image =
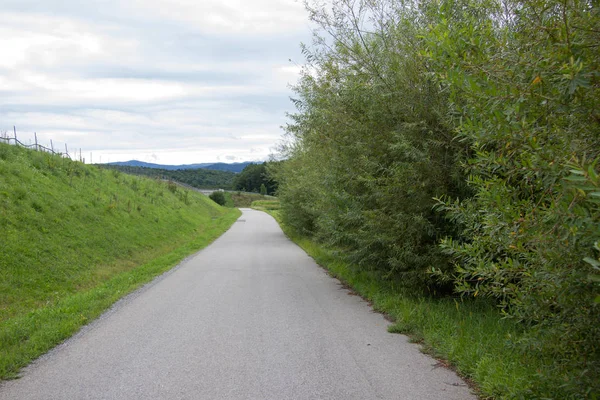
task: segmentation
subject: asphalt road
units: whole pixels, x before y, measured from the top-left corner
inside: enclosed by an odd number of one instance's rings
[[[329,276],[299,248],[285,237],[274,220],[265,213],[243,209],[243,215],[230,230],[211,245],[173,270],[117,304],[99,319],[27,368],[20,379],[6,382],[0,386],[0,400],[41,399],[45,400],[90,399],[261,399],[357,399],[456,400],[475,399],[466,385],[453,373],[422,353],[403,336],[387,333],[387,320]]]

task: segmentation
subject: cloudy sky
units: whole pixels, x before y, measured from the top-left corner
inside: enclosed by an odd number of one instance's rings
[[[63,148],[66,142],[70,150],[81,148],[89,163],[90,152],[94,162],[122,161],[132,159],[169,164],[223,161],[227,162],[265,159],[281,137],[286,111],[293,111],[288,84],[295,83],[302,60],[298,44],[310,42],[310,29],[306,13],[300,3],[292,0],[0,0],[0,133],[7,132],[12,136],[12,126],[16,125],[18,138],[28,144],[36,131],[40,143]]]

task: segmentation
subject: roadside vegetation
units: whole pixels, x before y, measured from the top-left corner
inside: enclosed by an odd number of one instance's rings
[[[326,269],[330,275],[338,279],[370,303],[375,310],[384,314],[393,323],[388,329],[391,333],[407,334],[412,342],[420,344],[422,351],[438,359],[442,366],[451,368],[465,378],[481,398],[515,399],[530,398],[562,399],[555,389],[564,383],[545,379],[539,374],[555,362],[553,358],[526,351],[516,344],[526,336],[524,328],[515,321],[501,317],[493,302],[488,299],[471,299],[462,297],[417,295],[406,288],[403,282],[382,276],[376,271],[362,269],[347,260],[341,249],[331,248],[294,232],[282,224],[278,211],[268,211],[281,224],[287,236],[305,250],[318,264]],[[540,397],[543,392],[545,397]]]
[[[259,201],[266,201],[276,199],[272,196],[255,193],[243,192],[239,191],[237,192],[223,192],[224,202],[224,207],[241,208],[250,208],[254,202]]]
[[[396,331],[410,332],[433,352],[450,361],[478,386],[482,395],[497,398],[595,399],[600,397],[600,119],[600,9],[597,2],[568,0],[445,0],[433,1],[335,0],[325,8],[308,0],[306,7],[316,28],[312,46],[302,46],[307,62],[295,91],[296,113],[290,115],[286,143],[281,150],[285,162],[266,167],[278,186],[281,209],[277,215],[290,235],[300,241],[315,258],[397,320]]]
[[[256,200],[251,203],[251,208],[256,209],[261,211],[265,211],[275,216],[280,209],[280,203],[278,199],[272,199],[270,200]]]
[[[123,174],[117,171],[101,169],[47,154],[0,143],[0,379],[16,377],[19,369],[73,334],[83,325],[94,319],[118,299],[175,265],[185,257],[205,246],[225,231],[239,215],[239,211],[220,207],[201,194],[167,182]]]

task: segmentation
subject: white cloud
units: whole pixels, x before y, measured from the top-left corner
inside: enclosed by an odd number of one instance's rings
[[[138,13],[145,13],[161,19],[167,19],[177,23],[184,23],[201,32],[231,35],[247,34],[258,35],[266,35],[289,32],[293,30],[301,30],[305,25],[303,9],[300,3],[294,0],[230,0],[226,1],[218,0],[136,0],[131,3]]]
[[[127,57],[134,53],[138,45],[136,40],[112,35],[114,28],[100,25],[91,25],[82,21],[67,18],[35,13],[28,14],[24,13],[0,12],[0,17],[4,21],[0,28],[0,46],[3,50],[0,60],[0,66],[12,68],[21,67],[34,70],[42,68],[79,64],[91,64],[107,57]]]
[[[285,121],[284,112],[291,110],[288,84],[295,82],[300,67],[288,63],[288,59],[299,59],[299,41],[305,41],[309,34],[302,6],[294,0],[120,0],[78,2],[74,0],[5,0],[0,13],[3,23],[0,30],[0,131],[9,131],[16,124],[22,138],[35,132],[46,141],[64,142],[112,161],[139,157],[179,163],[208,162],[234,157],[238,160],[263,160],[281,135],[280,127]]]

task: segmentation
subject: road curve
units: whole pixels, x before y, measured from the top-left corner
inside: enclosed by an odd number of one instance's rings
[[[417,346],[408,342],[406,336],[390,334],[386,330],[388,322],[357,296],[353,296],[319,267],[298,247],[285,237],[274,220],[265,213],[247,209],[231,229],[211,245],[147,286],[119,302],[99,319],[25,369],[20,379],[3,383],[0,387],[0,400],[130,399],[259,399],[355,399],[458,400],[475,399],[467,387],[453,372],[439,366],[435,360],[420,353]]]

